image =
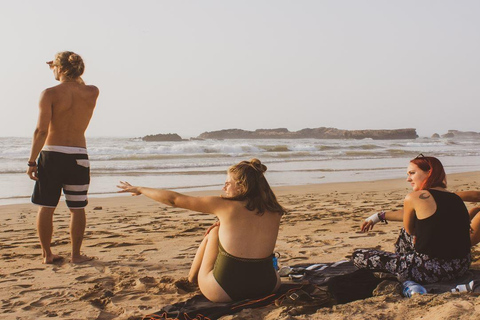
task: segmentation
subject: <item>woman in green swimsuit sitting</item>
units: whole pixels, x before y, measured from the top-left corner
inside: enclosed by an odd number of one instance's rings
[[[225,196],[194,197],[167,190],[156,189],[144,187],[132,186],[127,182],[121,182],[119,186],[122,192],[129,192],[135,195],[144,195],[152,199],[170,206],[178,207],[200,212],[215,214],[220,221],[212,227],[201,243],[194,259],[189,275],[189,280],[193,282],[198,279],[199,288],[206,298],[214,302],[227,302],[264,296],[276,291],[280,285],[280,279],[274,267],[273,260],[273,254],[278,234],[281,217],[286,210],[279,204],[264,175],[267,168],[257,158],[250,161],[243,161],[229,168],[224,188]]]

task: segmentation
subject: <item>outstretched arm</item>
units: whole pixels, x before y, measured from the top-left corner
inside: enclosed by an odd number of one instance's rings
[[[117,187],[121,189],[119,192],[124,193],[129,192],[133,195],[143,195],[156,201],[172,207],[177,207],[200,212],[216,214],[224,208],[226,204],[226,201],[220,197],[197,197],[189,196],[169,190],[159,189],[137,186],[133,186],[127,182],[121,182]]]
[[[472,202],[480,202],[480,191],[459,191],[461,192],[456,192],[456,193],[463,201]]]
[[[380,218],[378,216],[381,213],[374,213],[376,214],[372,215],[363,222],[361,226],[361,231],[363,232],[367,232],[373,229],[374,225],[379,222],[380,222]],[[400,210],[390,211],[385,212],[385,220],[388,221],[403,221],[403,209]],[[377,215],[378,220],[376,218]]]

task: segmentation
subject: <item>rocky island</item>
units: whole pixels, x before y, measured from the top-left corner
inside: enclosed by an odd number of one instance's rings
[[[442,138],[480,138],[480,134],[479,132],[467,131],[452,130],[448,130],[448,131],[446,134],[442,135]]]
[[[201,133],[198,137],[192,138],[189,140],[197,140],[214,139],[218,140],[233,139],[361,139],[370,138],[376,140],[409,139],[416,139],[418,136],[415,129],[411,128],[403,129],[364,130],[346,130],[333,128],[322,127],[318,128],[308,128],[297,131],[290,131],[286,128],[266,129],[259,129],[252,131],[237,129],[228,129]],[[145,141],[185,141],[177,134],[163,134],[149,135],[142,138]]]
[[[208,132],[204,132],[197,137],[203,139],[310,139],[362,139],[369,138],[377,140],[404,139],[416,139],[418,136],[415,129],[411,128],[403,129],[366,130],[345,130],[333,128],[319,127],[321,128],[308,128],[292,132],[285,128],[269,129],[258,129],[254,131],[250,131],[239,129],[230,129]]]
[[[169,134],[164,134],[148,135],[143,137],[142,140],[145,141],[181,141],[185,140],[183,139],[177,134],[167,133]]]

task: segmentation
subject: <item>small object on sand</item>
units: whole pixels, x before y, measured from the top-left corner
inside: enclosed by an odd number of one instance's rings
[[[104,208],[100,206],[96,206],[98,207],[94,207],[93,210],[101,210]]]
[[[280,277],[285,277],[289,275],[293,270],[292,268],[287,266],[283,266],[283,268],[282,266],[278,272]]]
[[[474,279],[468,283],[466,284],[457,285],[455,288],[451,289],[451,292],[475,292],[475,290],[478,286]]]
[[[397,295],[401,295],[402,293],[402,285],[400,282],[396,281],[389,280],[385,280],[380,283],[376,287],[373,292],[373,296],[385,296],[390,294]]]
[[[403,282],[403,295],[408,298],[410,298],[415,295],[421,295],[427,293],[426,289],[424,287],[417,283],[411,280],[406,280],[408,281]]]

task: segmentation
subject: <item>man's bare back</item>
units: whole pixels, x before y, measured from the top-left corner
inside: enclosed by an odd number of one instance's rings
[[[64,82],[54,87],[45,90],[44,94],[51,102],[51,107],[52,113],[47,138],[45,143],[48,145],[81,147],[86,147],[86,143],[84,135],[93,114],[99,92],[97,87],[76,82]]]

